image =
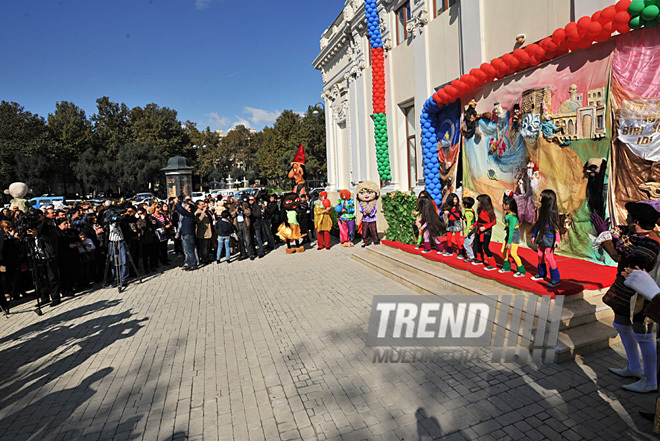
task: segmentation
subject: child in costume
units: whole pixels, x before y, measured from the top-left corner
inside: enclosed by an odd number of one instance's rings
[[[418,203],[419,213],[421,226],[420,227],[420,234],[423,238],[424,246],[422,253],[428,253],[432,251],[431,246],[431,238],[433,239],[438,253],[443,253],[443,248],[439,238],[446,226],[438,213],[432,199],[426,198],[419,198]]]
[[[628,362],[627,366],[621,369],[609,368],[611,372],[623,377],[640,378],[637,382],[622,386],[626,390],[643,393],[657,390],[657,356],[655,338],[651,327],[645,323],[645,317],[648,312],[648,303],[633,289],[627,286],[623,272],[626,268],[639,269],[650,272],[656,267],[660,250],[660,238],[654,230],[660,215],[651,205],[645,202],[628,202],[625,206],[628,213],[626,220],[628,224],[609,229],[606,222],[597,214],[592,214],[592,222],[600,236],[594,242],[596,246],[602,247],[618,263],[616,280],[603,297],[603,302],[614,310],[614,321],[613,326],[617,331],[624,346]],[[644,367],[640,366],[639,355],[640,348]]]
[[[330,200],[328,198],[328,193],[324,191],[319,194],[319,199],[314,202],[314,221],[317,232],[318,244],[318,250],[326,249],[330,250],[330,231],[332,227],[332,219],[330,212],[332,208]]]
[[[455,193],[451,193],[447,197],[442,207],[447,223],[447,249],[443,256],[453,256],[454,244],[455,244],[459,254],[460,254],[461,233],[463,229],[461,220],[462,216],[459,199]]]
[[[513,192],[508,193],[510,194],[505,193],[503,201],[503,209],[505,213],[505,238],[502,249],[503,257],[503,267],[498,273],[505,273],[511,271],[511,264],[509,257],[513,259],[517,269],[513,276],[517,278],[526,276],[526,271],[517,252],[521,239],[521,233],[519,227],[519,220],[517,216],[517,203],[513,196]]]
[[[304,246],[299,245],[299,240],[302,236],[300,226],[298,222],[296,209],[299,207],[300,199],[296,193],[287,193],[282,198],[282,205],[285,210],[284,221],[279,227],[277,234],[281,239],[285,241],[287,246],[286,253],[291,254],[298,252],[304,252]],[[291,248],[291,241],[295,241],[295,247]]]
[[[420,228],[422,224],[421,219],[421,199],[426,199],[430,200],[433,204],[435,208],[437,213],[439,214],[439,210],[433,199],[430,194],[427,190],[422,190],[418,196],[416,210],[412,210],[412,215],[416,217],[415,224],[418,230],[417,250],[418,249],[422,248],[423,236],[422,232]]]
[[[379,198],[380,192],[378,185],[371,181],[364,181],[357,186],[356,191],[356,195],[359,205],[359,209],[362,215],[362,230],[363,242],[362,247],[370,246],[372,239],[375,245],[380,245],[380,240],[377,231],[376,219],[377,209],[377,199]]]
[[[538,274],[530,279],[537,281],[546,279],[547,274],[546,259],[550,267],[550,281],[547,286],[550,287],[557,287],[560,283],[560,276],[557,265],[554,258],[554,247],[560,248],[560,241],[559,216],[556,198],[556,194],[553,190],[548,189],[541,191],[541,206],[539,210],[539,216],[533,230],[532,241],[538,245]]]
[[[354,246],[355,222],[355,205],[349,190],[342,190],[340,193],[340,199],[334,210],[339,214],[338,219],[338,225],[340,233],[340,241],[343,247],[350,247]]]
[[[465,238],[463,244],[463,248],[465,252],[465,262],[470,263],[474,261],[475,257],[472,245],[475,239],[476,229],[476,214],[473,208],[475,201],[471,196],[466,196],[470,192],[464,192],[463,202],[465,223],[464,234]],[[458,259],[462,259],[460,255]]]
[[[474,265],[484,264],[484,270],[489,271],[496,270],[494,256],[489,247],[492,235],[492,229],[497,222],[490,196],[482,194],[477,197],[478,207],[478,215],[476,225],[476,254],[483,260],[476,260],[471,263]]]

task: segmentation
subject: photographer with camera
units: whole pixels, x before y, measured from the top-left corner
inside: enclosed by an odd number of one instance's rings
[[[246,197],[245,198],[238,200],[231,211],[232,219],[237,231],[240,256],[238,260],[244,260],[249,257],[251,260],[255,260],[254,249],[252,243],[250,229],[250,225],[251,209]]]
[[[18,230],[21,241],[22,252],[27,253],[29,266],[32,272],[33,280],[37,296],[41,299],[40,304],[50,302],[51,307],[60,304],[60,281],[58,252],[59,229],[47,221],[40,210],[31,210],[19,218]],[[37,313],[40,314],[39,303]]]
[[[129,277],[129,265],[127,253],[127,245],[125,242],[125,233],[130,231],[126,214],[126,210],[111,205],[106,207],[104,214],[104,227],[108,241],[108,251],[110,255],[112,272],[113,277],[117,280],[116,268],[119,267],[121,285],[126,285]],[[117,263],[116,259],[120,260]]]
[[[180,227],[179,232],[182,242],[185,258],[184,271],[191,271],[197,269],[197,257],[195,248],[196,228],[196,222],[194,212],[196,208],[192,202],[188,202],[183,205],[179,201],[175,206],[175,210],[180,216]]]

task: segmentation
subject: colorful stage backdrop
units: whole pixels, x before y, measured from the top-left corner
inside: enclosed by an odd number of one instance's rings
[[[566,55],[528,70],[482,86],[455,103],[435,108],[429,103],[428,119],[433,125],[436,136],[439,165],[432,174],[443,184],[442,194],[453,190],[459,149],[462,155],[463,188],[467,188],[475,195],[485,193],[491,196],[499,216],[493,239],[500,242],[504,236],[501,203],[505,190],[513,190],[519,207],[524,243],[531,246],[531,227],[534,221],[541,191],[547,188],[556,191],[563,225],[561,253],[606,264],[613,262],[601,252],[593,250],[590,216],[595,212],[621,223],[626,220],[621,210],[625,202],[647,199],[660,199],[660,82],[656,74],[660,60],[660,29],[649,28],[618,36],[607,41]],[[462,116],[474,114],[469,104],[477,113],[476,130]],[[463,125],[463,136],[458,136],[461,121]]]

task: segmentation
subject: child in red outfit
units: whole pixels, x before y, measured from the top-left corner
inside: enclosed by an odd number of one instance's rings
[[[484,264],[484,270],[489,271],[496,270],[495,260],[492,252],[489,248],[492,234],[492,229],[497,223],[496,217],[494,212],[491,197],[485,194],[482,194],[477,197],[478,205],[478,216],[476,226],[475,250],[478,258],[472,263],[473,265]],[[478,260],[480,257],[482,261]]]
[[[447,256],[452,256],[454,251],[454,243],[457,249],[460,255],[461,234],[463,228],[461,220],[462,218],[462,214],[458,197],[455,193],[451,193],[446,197],[446,201],[443,205],[444,214],[447,220],[447,249],[444,255]]]

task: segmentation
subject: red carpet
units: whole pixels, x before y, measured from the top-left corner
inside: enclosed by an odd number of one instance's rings
[[[434,251],[430,253],[423,253],[413,245],[405,245],[398,242],[382,240],[383,244],[410,253],[420,255],[425,258],[443,263],[455,268],[469,271],[474,274],[487,278],[493,279],[499,282],[525,291],[529,291],[541,295],[563,295],[568,296],[577,294],[586,289],[597,289],[608,287],[613,283],[616,276],[616,267],[610,267],[579,259],[563,256],[555,256],[561,277],[561,282],[559,286],[554,288],[547,287],[545,281],[531,281],[531,276],[537,274],[537,255],[535,251],[527,248],[519,248],[518,253],[527,271],[526,277],[514,278],[513,272],[501,274],[497,271],[484,271],[483,266],[468,264],[454,256],[442,256]],[[500,253],[502,244],[492,242],[490,247],[494,254],[499,270],[502,266],[503,259]]]

